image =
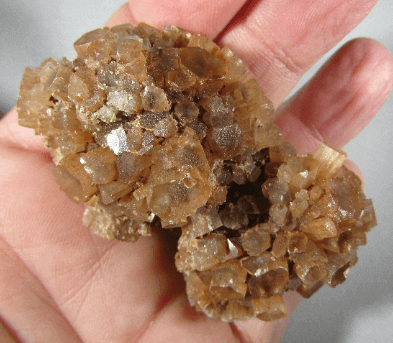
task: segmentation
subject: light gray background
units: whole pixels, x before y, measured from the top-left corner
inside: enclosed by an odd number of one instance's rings
[[[364,175],[367,196],[373,199],[380,225],[368,234],[368,245],[359,249],[359,261],[349,274],[349,279],[334,290],[324,287],[312,299],[303,301],[292,317],[283,339],[284,343],[324,343],[393,342],[393,273],[392,268],[393,254],[392,215],[393,191],[392,171],[393,143],[392,139],[393,117],[393,97],[391,96],[368,127],[344,149],[350,158],[359,165]],[[69,60],[76,57],[71,44],[83,33],[103,25],[109,17],[125,0],[70,0],[61,2],[50,0],[0,0],[0,110],[6,112],[14,106],[17,96],[19,83],[25,66],[37,66],[47,57],[58,59],[65,55]],[[349,35],[340,44],[359,36],[376,38],[393,53],[393,0],[380,0],[369,16]],[[300,82],[304,83],[331,54],[322,59]]]

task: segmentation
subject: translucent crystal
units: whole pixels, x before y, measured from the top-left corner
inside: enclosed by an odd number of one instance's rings
[[[241,236],[242,245],[243,247],[249,255],[255,255],[266,250],[271,247],[271,243],[270,234],[262,229],[264,228],[260,226],[257,226],[251,229],[250,229]]]
[[[255,317],[265,321],[280,319],[288,313],[281,295],[288,290],[295,290],[307,299],[325,284],[334,287],[345,281],[349,270],[357,261],[357,249],[367,243],[366,235],[377,223],[372,201],[366,198],[361,187],[361,180],[343,165],[347,154],[323,144],[314,155],[298,156],[291,143],[283,141],[281,129],[273,123],[274,107],[242,61],[227,47],[221,48],[209,39],[173,26],[165,26],[162,31],[142,23],[135,27],[129,24],[94,30],[83,35],[73,44],[79,56],[74,61],[46,59],[38,68],[26,68],[21,84],[17,103],[19,124],[31,128],[43,136],[56,164],[54,175],[60,187],[72,201],[86,204],[83,223],[94,232],[107,239],[135,242],[140,235],[149,236],[153,230],[168,229],[180,234],[175,261],[177,269],[183,273],[190,304],[207,315],[227,321]]]

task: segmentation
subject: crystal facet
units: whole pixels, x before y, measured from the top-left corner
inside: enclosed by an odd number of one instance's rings
[[[256,317],[265,321],[280,319],[288,313],[281,295],[288,290],[296,290],[307,299],[324,284],[334,287],[345,281],[348,271],[357,261],[357,247],[366,244],[366,233],[377,225],[373,204],[362,192],[360,178],[343,166],[346,154],[323,144],[314,155],[297,156],[296,151],[290,143],[283,140],[280,128],[273,123],[274,108],[241,60],[227,47],[220,49],[215,43],[200,35],[193,35],[175,26],[167,26],[161,31],[142,23],[135,27],[129,24],[95,30],[84,35],[73,44],[79,56],[74,61],[46,59],[39,68],[26,68],[21,84],[17,105],[20,125],[35,129],[36,134],[42,134],[56,164],[54,175],[60,187],[72,201],[86,204],[83,223],[94,232],[106,238],[134,242],[142,235],[149,236],[153,229],[181,229],[175,261],[178,270],[183,273],[190,303],[209,316],[229,321],[242,318]]]

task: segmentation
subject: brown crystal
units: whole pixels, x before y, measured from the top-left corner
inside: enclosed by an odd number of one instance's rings
[[[307,299],[324,284],[334,287],[345,281],[348,271],[357,261],[357,248],[366,244],[366,233],[377,224],[372,202],[362,193],[360,178],[343,166],[346,154],[323,144],[314,155],[297,156],[294,146],[282,139],[281,130],[272,122],[274,109],[242,61],[226,47],[222,49],[205,37],[191,34],[174,26],[167,26],[161,31],[142,23],[135,27],[129,24],[95,30],[84,35],[74,43],[78,56],[74,61],[46,59],[39,68],[26,68],[21,84],[17,105],[20,125],[35,129],[36,134],[42,134],[56,164],[54,174],[59,186],[74,202],[87,204],[83,222],[94,232],[106,238],[134,242],[142,235],[150,236],[152,229],[181,228],[175,264],[186,280],[186,290],[191,304],[211,317],[227,320],[255,317],[267,321],[283,318],[288,313],[281,295],[288,290],[296,290]]]

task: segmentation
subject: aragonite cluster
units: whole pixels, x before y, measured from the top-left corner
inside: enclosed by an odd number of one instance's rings
[[[357,247],[366,244],[366,234],[376,223],[372,201],[365,198],[359,178],[344,166],[345,154],[323,144],[315,154],[298,156],[293,146],[282,138],[281,130],[273,122],[273,107],[242,61],[225,46],[222,50],[211,40],[172,26],[159,30],[142,23],[135,27],[129,24],[95,30],[84,35],[74,43],[78,56],[74,61],[46,59],[39,68],[27,68],[24,74],[17,103],[20,125],[36,129],[35,133],[43,136],[56,164],[54,175],[60,187],[74,202],[86,204],[83,224],[104,238],[135,242],[140,235],[149,236],[153,230],[181,228],[175,262],[178,270],[183,273],[190,303],[211,317],[226,320],[255,317],[268,322],[286,316],[286,307],[281,295],[288,290],[295,290],[307,299],[324,284],[334,287],[345,281],[348,271],[357,261]]]

